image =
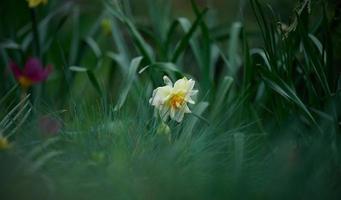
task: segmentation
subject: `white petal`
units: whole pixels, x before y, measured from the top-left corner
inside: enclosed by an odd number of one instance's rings
[[[166,121],[169,115],[169,108],[165,106],[161,106],[160,108],[160,112],[158,113],[160,113],[160,117],[161,117],[163,121]]]
[[[194,87],[195,83],[195,81],[191,79],[188,81],[188,91],[192,91]]]
[[[184,112],[187,113],[191,113],[191,111],[187,105],[185,105],[184,108]]]
[[[168,76],[164,76],[163,78],[164,82],[167,86],[173,87],[173,83],[172,82]]]
[[[164,103],[164,102],[170,94],[172,90],[173,89],[169,86],[162,86],[164,87],[159,87],[153,91],[153,95],[151,99],[150,100],[151,105],[156,106],[158,106]]]
[[[174,119],[176,112],[174,108],[172,107],[171,106],[170,112],[170,116],[173,120]]]
[[[174,90],[183,90],[187,91],[188,89],[188,81],[186,77],[183,78],[178,80],[177,80],[174,85]]]
[[[155,100],[153,100],[155,96],[158,89],[154,89],[152,95],[153,96],[149,99],[149,103],[152,105],[153,105],[153,101]]]
[[[184,110],[180,110],[180,112],[179,110],[173,118],[175,121],[180,122],[183,120],[184,116]]]
[[[168,86],[159,87],[155,95],[161,97],[159,98],[163,98],[163,99],[167,97],[167,96],[171,94],[172,90],[172,87],[171,87],[167,85]]]
[[[186,99],[187,102],[191,104],[195,104],[195,101],[190,97]]]

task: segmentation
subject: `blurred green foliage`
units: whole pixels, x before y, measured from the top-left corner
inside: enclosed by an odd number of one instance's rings
[[[340,2],[304,0],[298,1],[175,1],[159,0],[103,1],[77,0],[51,1],[45,6],[29,9],[25,0],[0,2],[0,113],[0,136],[10,142],[11,149],[0,149],[0,199],[236,199],[338,199],[341,194],[340,130],[341,125],[340,32]],[[196,88],[200,91],[192,110],[193,114],[186,115],[182,124],[171,121],[163,122],[157,117],[148,102],[154,88],[161,86],[163,75],[168,75],[174,81],[185,76],[196,80]],[[53,64],[54,71],[45,82],[33,86],[27,90],[20,87],[12,74],[9,64],[12,59],[22,66],[31,55],[37,57],[45,64]]]

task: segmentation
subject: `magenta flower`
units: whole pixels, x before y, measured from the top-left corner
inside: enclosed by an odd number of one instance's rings
[[[43,134],[46,136],[53,136],[57,135],[60,131],[62,127],[62,125],[61,121],[54,117],[50,115],[46,115],[41,117],[40,117],[38,122],[39,128],[42,134]]]
[[[26,63],[23,69],[20,69],[18,65],[15,62],[11,61],[9,65],[16,79],[20,84],[23,88],[27,88],[34,84],[36,84],[45,80],[46,80],[52,70],[52,66],[50,65],[49,65],[45,68],[43,68],[43,66],[39,59],[35,58],[29,58]]]

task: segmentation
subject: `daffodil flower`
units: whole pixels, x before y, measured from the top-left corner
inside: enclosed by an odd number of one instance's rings
[[[41,4],[47,4],[48,2],[48,0],[25,0],[28,2],[28,6],[31,8],[34,8],[40,5]]]
[[[52,66],[50,66],[50,65],[45,68],[44,69],[42,64],[38,59],[34,58],[29,58],[31,59],[28,59],[25,65],[24,69],[20,69],[17,64],[12,61],[9,64],[12,71],[16,79],[23,88],[26,89],[32,85],[43,81],[46,79],[52,70]]]
[[[192,104],[196,104],[192,98],[199,90],[193,90],[195,84],[195,80],[189,79],[189,80],[185,77],[176,81],[173,86],[172,81],[166,76],[163,77],[166,86],[156,88],[153,92],[152,98],[151,96],[149,103],[157,109],[159,113],[163,120],[166,120],[170,115],[170,118],[178,122],[182,121],[185,113],[191,113],[187,103]]]

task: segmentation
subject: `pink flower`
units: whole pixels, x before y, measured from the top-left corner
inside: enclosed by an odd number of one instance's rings
[[[54,117],[50,115],[46,115],[41,117],[40,117],[38,122],[41,133],[47,136],[52,136],[57,135],[60,131],[62,127],[62,125],[61,121]]]
[[[46,80],[52,70],[52,66],[50,65],[49,65],[45,68],[43,68],[43,66],[39,59],[35,58],[29,58],[26,63],[24,69],[20,69],[18,65],[14,62],[12,60],[9,64],[12,71],[16,79],[20,84],[23,88],[27,88],[34,84],[36,84],[45,80]]]

